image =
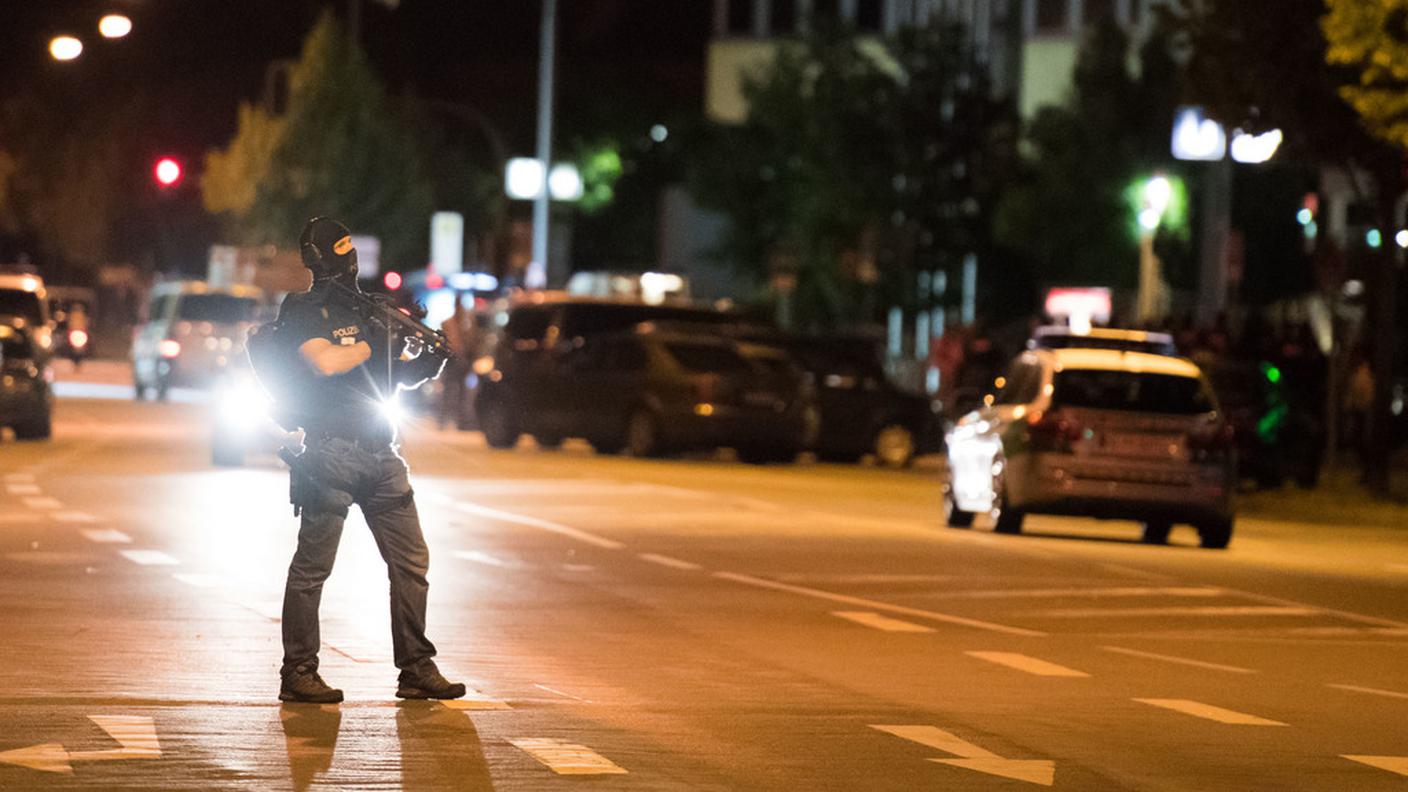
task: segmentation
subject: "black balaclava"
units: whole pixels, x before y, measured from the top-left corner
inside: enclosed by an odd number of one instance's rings
[[[335,280],[356,289],[357,253],[352,243],[349,230],[341,224],[328,218],[319,216],[308,221],[300,236],[300,249],[303,265],[311,271],[315,285],[322,281]]]

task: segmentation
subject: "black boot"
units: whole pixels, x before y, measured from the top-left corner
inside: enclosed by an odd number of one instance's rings
[[[322,704],[342,702],[344,698],[343,691],[329,686],[315,670],[297,670],[284,677],[278,699],[285,702],[316,703]]]
[[[462,683],[451,683],[434,667],[427,671],[416,673],[402,672],[397,691],[396,696],[403,699],[457,699],[466,695],[466,686]]]

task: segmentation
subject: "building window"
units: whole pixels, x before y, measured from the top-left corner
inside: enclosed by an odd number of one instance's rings
[[[795,0],[772,0],[770,15],[770,30],[775,35],[784,35],[796,32],[797,26],[797,13]]]
[[[1035,22],[1036,31],[1040,33],[1059,32],[1064,32],[1068,30],[1068,6],[1069,0],[1035,0],[1036,5]]]
[[[878,31],[882,29],[883,21],[883,0],[859,0],[857,5],[856,28],[863,31]]]
[[[753,31],[753,10],[754,0],[728,0],[728,33],[736,35],[750,35]]]
[[[1082,21],[1084,25],[1092,25],[1113,20],[1116,16],[1116,0],[1084,0],[1083,13],[1084,17]]]

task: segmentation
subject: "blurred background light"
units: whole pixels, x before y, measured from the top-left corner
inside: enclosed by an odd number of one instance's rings
[[[132,21],[127,17],[120,14],[109,14],[102,17],[99,22],[99,31],[104,38],[111,39],[123,38],[132,31]]]
[[[52,38],[49,47],[49,51],[54,60],[61,61],[70,61],[76,59],[83,53],[83,43],[75,37],[65,35]]]

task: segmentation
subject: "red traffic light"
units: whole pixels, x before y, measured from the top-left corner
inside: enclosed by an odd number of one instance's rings
[[[383,282],[387,289],[393,291],[400,288],[403,281],[402,276],[397,272],[393,271],[389,271],[384,275]]]
[[[157,162],[154,169],[154,177],[159,184],[164,187],[172,187],[180,181],[183,175],[180,163],[175,159],[168,157],[164,157]]]

